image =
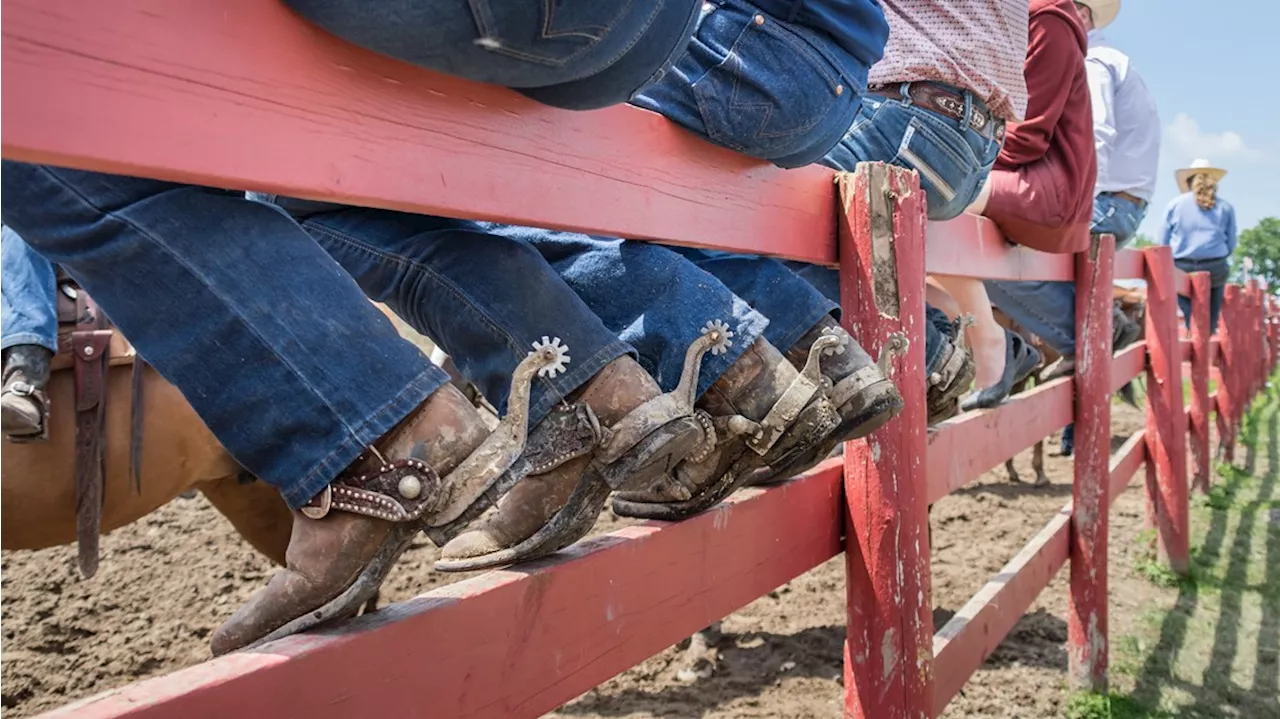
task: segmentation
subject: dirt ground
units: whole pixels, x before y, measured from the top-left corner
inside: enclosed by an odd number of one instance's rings
[[[207,659],[207,635],[270,576],[271,565],[252,551],[202,498],[178,499],[147,518],[104,538],[100,573],[88,583],[77,578],[74,547],[2,554],[2,716],[23,717],[138,679],[164,673]],[[838,558],[808,573],[725,619],[713,675],[689,684],[676,679],[682,651],[670,648],[561,708],[553,717],[590,719],[608,717],[811,717],[840,715],[844,572]],[[959,609],[1070,498],[1071,460],[1046,457],[1051,486],[1011,485],[1000,468],[933,507],[933,590],[936,616]],[[947,717],[1058,717],[1066,694],[1066,571],[1060,574],[946,712]],[[1143,497],[1137,482],[1118,501],[1111,514],[1111,627],[1122,629],[1141,612],[1148,593],[1157,590],[1134,570],[1142,560]],[[436,550],[423,540],[406,554],[383,589],[384,601],[403,600],[454,578],[430,571]],[[1119,440],[1143,425],[1140,412],[1116,405],[1112,429]],[[597,529],[607,532],[621,523],[606,515]],[[1024,476],[1029,475],[1029,453],[1017,459]]]

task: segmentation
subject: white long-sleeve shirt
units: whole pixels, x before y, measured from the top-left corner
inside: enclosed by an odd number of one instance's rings
[[[1129,56],[1111,46],[1098,31],[1089,33],[1089,49],[1085,60],[1092,102],[1097,166],[1095,193],[1127,192],[1149,202],[1156,187],[1160,146],[1160,120],[1155,102],[1140,75],[1132,66]]]

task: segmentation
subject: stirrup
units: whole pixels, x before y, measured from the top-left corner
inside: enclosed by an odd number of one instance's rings
[[[29,400],[35,405],[39,414],[39,424],[35,431],[22,434],[6,434],[5,437],[10,441],[16,443],[23,443],[44,441],[48,439],[48,425],[49,401],[45,392],[24,381],[13,381],[0,393],[0,397],[7,395],[11,395]]]
[[[561,407],[536,427],[526,456],[489,491],[490,505],[526,476],[545,473],[571,459],[592,453],[593,459],[563,507],[531,536],[513,546],[480,556],[436,562],[437,571],[474,571],[547,556],[585,536],[594,526],[612,489],[643,483],[672,470],[677,463],[690,456],[706,457],[715,447],[715,433],[709,416],[694,409],[701,360],[707,352],[722,354],[731,344],[732,333],[721,322],[709,322],[702,334],[687,350],[680,381],[674,390],[643,403],[612,426],[603,429],[591,408],[584,403]],[[469,511],[467,521],[427,530],[428,536],[441,546],[462,531],[477,515]]]

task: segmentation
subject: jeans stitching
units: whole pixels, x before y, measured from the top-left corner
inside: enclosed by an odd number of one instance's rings
[[[38,345],[55,353],[57,352],[57,346],[56,337],[52,340],[38,334],[23,332],[4,336],[0,341],[0,349],[7,349],[13,346],[28,344]]]
[[[550,67],[562,68],[599,46],[604,37],[617,26],[618,21],[624,17],[632,4],[630,0],[616,15],[612,26],[587,26],[600,32],[599,37],[576,31],[566,31],[548,35],[548,30],[552,15],[551,0],[543,0],[543,19],[540,35],[541,39],[549,39],[570,35],[589,38],[591,41],[575,52],[566,56],[555,57],[535,54],[531,52],[507,47],[499,43],[498,47],[487,48],[492,52]],[[492,12],[481,13],[477,5],[484,5],[486,11],[489,5],[481,0],[469,0],[473,15],[481,32],[481,37],[489,37],[496,34],[496,28],[492,22]],[[610,58],[600,60],[599,67],[608,67],[614,64],[632,48],[646,32],[661,9],[661,4],[656,4],[646,23],[627,45]]]
[[[381,249],[340,231],[309,219],[303,226],[308,227],[314,226],[317,231],[356,250],[387,260],[406,270],[419,273],[434,281],[451,295],[472,314],[476,317],[507,345],[509,351],[517,356],[529,350],[490,315],[481,308],[480,304],[448,278],[427,265],[404,256]],[[572,392],[594,376],[595,372],[565,390],[562,385],[571,384],[569,377],[576,377],[576,368],[555,380],[539,377],[534,378],[535,386],[541,386],[543,391],[562,396]],[[520,243],[521,241],[503,237],[504,241]]]
[[[315,226],[316,230],[336,241],[377,258],[388,261],[404,270],[421,274],[421,278],[436,282],[497,335],[501,337],[510,350],[517,353],[526,348],[503,328],[492,316],[479,307],[477,303],[448,277],[436,271],[428,265],[416,261],[406,256],[390,252],[369,244],[359,239],[308,218],[303,227]]]
[[[706,93],[697,89],[714,73],[720,71],[730,74],[733,82],[729,98],[730,109],[735,108],[743,74],[740,70],[733,70],[741,63],[739,47],[752,31],[761,32],[789,46],[808,61],[811,66],[828,82],[828,90],[840,80],[822,66],[829,61],[804,43],[789,36],[781,27],[773,28],[767,20],[765,25],[757,26],[749,17],[744,28],[735,39],[724,58],[698,80],[690,85],[707,134],[718,143],[750,155],[746,144],[734,140],[735,133],[725,131],[719,127],[722,123],[709,121],[716,115],[708,111],[704,98]],[[825,112],[816,114],[815,118],[807,124],[784,132],[755,132],[751,138],[784,141],[811,131],[829,118],[838,103],[838,96],[833,95]],[[764,128],[773,114],[773,107],[767,107],[758,127]]]
[[[232,305],[225,296],[218,292],[204,279],[204,275],[182,260],[181,256],[159,238],[127,218],[121,216],[114,212],[103,209],[47,168],[39,166],[37,169],[89,207],[102,215],[131,228],[163,251],[174,261],[202,283],[206,289],[227,307],[232,315],[299,380],[329,411],[342,427],[349,433],[354,432],[341,415],[306,377],[259,332],[249,320],[237,311],[231,310]],[[174,188],[179,191],[196,186],[189,186],[185,188]]]
[[[427,398],[448,383],[448,379],[440,376],[433,376],[434,372],[445,373],[431,363],[426,369],[411,381],[401,392],[378,408],[353,428],[350,436],[314,465],[312,470],[304,475],[303,479],[287,489],[281,489],[281,494],[292,507],[302,506],[321,489],[328,484],[364,450],[403,419]],[[405,402],[408,395],[424,392],[426,384],[434,384],[434,388],[425,393],[422,400],[408,400],[416,403],[403,414],[391,417],[385,429],[372,430],[375,421],[379,421],[395,407]],[[350,459],[344,457],[354,451],[358,454]],[[374,435],[366,439],[360,435],[365,434]]]

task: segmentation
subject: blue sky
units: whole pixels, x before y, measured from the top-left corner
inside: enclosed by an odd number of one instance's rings
[[[1202,156],[1230,171],[1220,187],[1221,194],[1235,206],[1241,230],[1254,226],[1261,217],[1280,216],[1280,71],[1280,35],[1280,3],[1276,0],[1220,0],[1212,3],[1183,0],[1124,0],[1118,19],[1103,32],[1111,44],[1129,54],[1156,98],[1163,127],[1160,175],[1156,195],[1141,230],[1153,237],[1158,231],[1166,204],[1175,196],[1174,170]]]

